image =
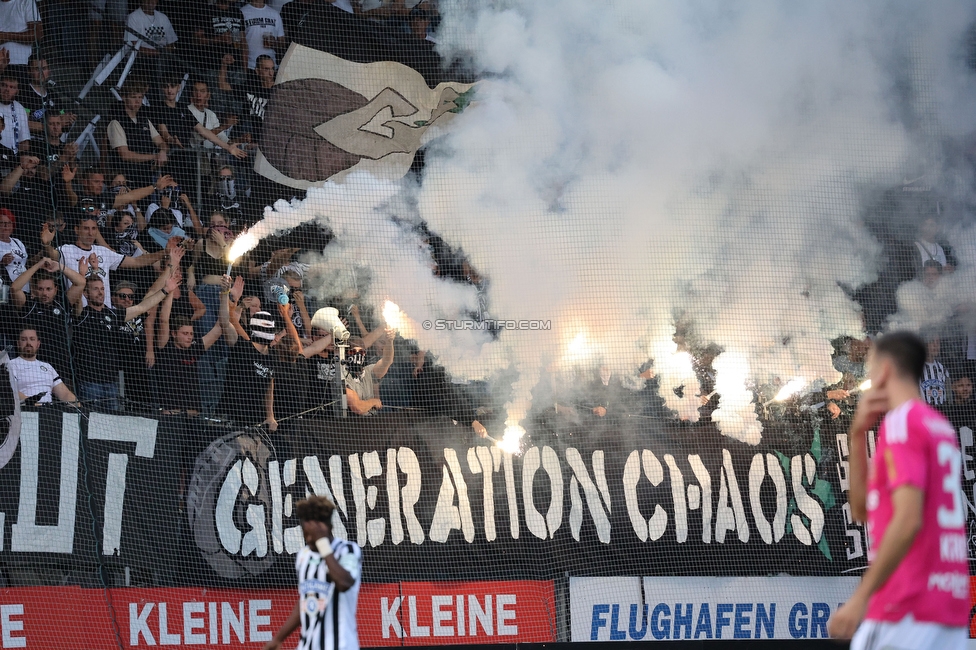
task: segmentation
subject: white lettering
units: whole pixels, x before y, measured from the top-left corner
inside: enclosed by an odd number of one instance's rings
[[[367,537],[371,546],[375,547],[381,545],[385,539],[386,519],[381,517],[366,521]],[[364,479],[373,478],[382,474],[382,465],[380,461],[378,452],[374,451],[363,454]],[[366,504],[369,509],[375,509],[378,495],[378,487],[370,484],[367,488],[366,497]]]
[[[737,530],[739,540],[744,543],[748,542],[750,533],[738,484],[733,468],[731,455],[728,450],[723,449],[723,463],[720,473],[720,488],[715,521],[715,538],[718,543],[724,543],[727,531]],[[731,498],[731,507],[728,505]]]
[[[179,634],[175,634],[169,633],[168,628],[167,603],[162,602],[158,604],[159,634],[159,641],[160,645],[181,645],[181,638]]]
[[[401,491],[403,514],[411,542],[418,545],[423,543],[425,539],[423,528],[414,512],[414,508],[420,497],[422,478],[418,459],[413,450],[407,447],[400,447],[397,454],[397,460],[400,470],[407,475],[407,482]]]
[[[148,603],[139,611],[137,603],[129,603],[130,646],[137,646],[139,643],[139,635],[142,635],[148,645],[156,645],[156,641],[152,634],[148,625],[148,618],[154,607],[154,603]]]
[[[507,621],[514,621],[516,617],[516,613],[514,609],[506,609],[506,605],[510,605],[514,606],[516,603],[516,594],[500,594],[496,596],[496,603],[497,633],[501,636],[513,636],[518,634],[518,626],[508,624]]]
[[[416,597],[417,596],[411,595],[407,597],[409,617],[410,637],[425,637],[430,636],[430,626],[420,626],[418,623],[418,617]]]
[[[152,419],[114,416],[98,413],[92,413],[89,420],[88,431],[88,438],[94,440],[114,441],[135,443],[135,455],[139,457],[153,459],[158,422]],[[103,541],[103,555],[114,555],[121,550],[121,534],[128,454],[110,453],[106,478],[104,510]]]
[[[11,551],[18,552],[72,553],[76,511],[80,433],[79,414],[63,413],[61,434],[60,475],[58,514],[58,524],[54,526],[44,526],[35,524],[37,507],[40,450],[39,445],[39,415],[35,413],[23,413],[20,438],[21,456],[20,488],[17,523],[12,525]],[[51,485],[45,492],[50,493],[55,489]]]
[[[272,610],[272,603],[270,600],[251,600],[249,603],[249,637],[251,643],[272,641],[273,636],[271,630],[261,630],[261,626],[270,626],[271,620],[270,615],[260,615],[259,612]]]
[[[399,610],[402,603],[402,597],[395,597],[391,606],[387,597],[381,597],[381,626],[383,638],[390,638],[391,629],[397,638],[403,638],[403,630],[399,620]]]
[[[699,485],[688,485],[689,509],[694,510],[699,508],[699,500],[702,511],[702,542],[711,543],[711,522],[712,516],[711,483],[710,475],[698,455],[689,455],[688,459]],[[697,495],[697,499],[692,497]]]
[[[595,450],[592,455],[593,471],[595,482],[591,478],[583,460],[578,450],[571,447],[565,451],[567,461],[573,471],[571,482],[571,493],[574,497],[570,514],[571,530],[574,538],[578,541],[582,515],[581,506],[576,481],[578,481],[586,498],[586,503],[601,543],[610,544],[610,523],[608,515],[611,511],[611,504],[605,470],[603,450]],[[656,526],[661,523],[657,510],[664,516],[663,525],[666,525],[667,516],[659,505],[652,519]],[[649,454],[653,457],[650,451],[644,450],[645,458]],[[645,474],[648,468],[645,462]],[[658,462],[655,456],[654,462]]]
[[[800,511],[810,519],[810,530],[806,528],[798,514],[793,514],[790,519],[794,535],[802,544],[809,545],[819,541],[823,531],[824,523],[824,514],[820,504],[809,495],[803,485],[804,473],[808,486],[812,487],[816,474],[816,465],[811,455],[807,454],[803,456],[793,456],[791,460],[791,481],[797,505]]]
[[[22,617],[24,614],[24,604],[12,604],[10,605],[0,605],[0,636],[3,648],[22,648],[27,647],[27,640],[26,636],[14,636],[14,632],[21,632],[25,629],[23,620],[12,618],[15,617]]]
[[[523,461],[522,482],[522,492],[527,526],[534,535],[541,539],[553,536],[562,523],[563,503],[563,479],[558,459],[554,450],[546,445],[540,453],[539,447],[532,447],[526,453]],[[535,506],[533,494],[533,480],[540,465],[550,479],[550,504],[544,519]]]
[[[940,536],[940,559],[945,562],[966,562],[968,558],[967,555],[967,540],[965,536],[957,533],[945,533]]]
[[[205,603],[201,602],[183,602],[183,637],[185,645],[202,645],[207,643],[207,637],[206,633],[196,633],[195,630],[203,630],[206,626],[206,621],[202,618],[194,618],[194,614],[205,614]]]
[[[968,574],[952,572],[945,573],[934,573],[929,575],[928,582],[928,588],[931,592],[933,589],[944,592],[951,592],[954,598],[969,599],[969,578]]]
[[[468,596],[468,611],[470,627],[469,628],[470,636],[477,636],[477,625],[480,624],[484,633],[488,636],[493,636],[494,632],[492,616],[492,595],[485,595],[485,604],[483,609],[476,595],[472,594]]]
[[[454,626],[444,624],[451,621],[453,613],[450,608],[454,600],[452,596],[448,595],[446,596],[432,596],[431,603],[432,611],[433,633],[434,637],[443,636],[454,636]]]
[[[239,614],[237,614],[229,602],[221,602],[222,636],[222,644],[230,644],[230,629],[233,629],[240,643],[245,643],[244,612],[244,601],[238,602]]]
[[[399,486],[397,476],[397,450],[392,448],[387,449],[386,480],[386,487],[391,530],[391,539],[395,545],[400,544],[404,539],[403,529],[400,512]]]

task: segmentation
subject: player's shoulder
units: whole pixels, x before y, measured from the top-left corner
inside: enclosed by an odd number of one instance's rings
[[[337,556],[337,557],[344,554],[352,554],[359,558],[362,558],[362,549],[357,543],[344,539],[334,538],[332,543],[333,549]]]
[[[905,442],[911,438],[928,438],[935,439],[946,438],[955,439],[956,432],[951,423],[939,412],[929,405],[921,401],[914,401],[907,404],[902,417],[896,420],[896,427],[888,429],[888,436],[886,442],[891,443]]]

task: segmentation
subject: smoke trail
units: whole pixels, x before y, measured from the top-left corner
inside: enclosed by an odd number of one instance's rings
[[[880,247],[860,223],[864,198],[923,163],[932,166],[936,140],[970,124],[962,108],[974,89],[955,54],[973,10],[965,2],[948,0],[919,7],[909,2],[807,3],[549,0],[444,0],[440,43],[446,53],[466,56],[483,78],[476,100],[429,149],[414,216],[464,252],[478,272],[490,279],[491,311],[507,319],[551,319],[552,331],[504,331],[495,343],[475,333],[417,332],[420,346],[437,353],[449,372],[480,377],[514,362],[519,372],[508,417],[514,424],[528,411],[530,393],[544,366],[599,361],[625,377],[653,358],[667,406],[695,420],[700,388],[671,338],[679,324],[697,344],[718,344],[724,352],[714,362],[721,402],[713,417],[724,434],[755,444],[762,436],[749,384],[839,378],[831,363],[831,338],[860,334],[859,310],[841,287],[855,288],[876,279]],[[359,177],[338,188],[313,191],[301,207],[277,205],[266,229],[318,217],[335,230],[337,242],[326,249],[317,278],[332,295],[354,283],[348,269],[369,269],[367,302],[379,309],[390,298],[414,321],[463,314],[472,308],[474,290],[431,277],[428,256],[417,233],[388,219],[406,203],[393,187]],[[919,61],[925,63],[925,93],[918,92]]]

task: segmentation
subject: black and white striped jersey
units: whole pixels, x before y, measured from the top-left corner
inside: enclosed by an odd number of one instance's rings
[[[352,575],[355,584],[340,594],[328,573],[327,565],[318,552],[306,546],[301,549],[296,558],[296,566],[300,604],[301,638],[297,650],[358,650],[359,644],[356,614],[362,567],[362,549],[356,544],[345,540],[333,539],[332,544],[334,556],[338,563]]]
[[[949,374],[941,363],[937,361],[925,363],[923,371],[923,375],[920,385],[920,390],[926,403],[932,406],[942,406],[946,404],[949,396],[949,387],[950,381]]]

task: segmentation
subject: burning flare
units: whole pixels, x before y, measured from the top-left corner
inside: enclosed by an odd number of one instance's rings
[[[795,378],[786,383],[778,392],[774,398],[774,401],[781,402],[786,400],[798,394],[807,384],[806,380],[799,378]]]
[[[398,331],[403,328],[405,318],[398,305],[389,300],[386,300],[382,310],[382,315],[384,320],[390,328],[392,328]]]
[[[259,239],[254,235],[249,232],[243,232],[235,239],[228,252],[228,261],[233,262],[237,260],[242,255],[248,252],[257,246]]]
[[[526,432],[524,428],[516,424],[508,424],[504,432],[502,440],[497,443],[498,447],[503,451],[510,454],[517,454],[521,452],[521,441]]]

